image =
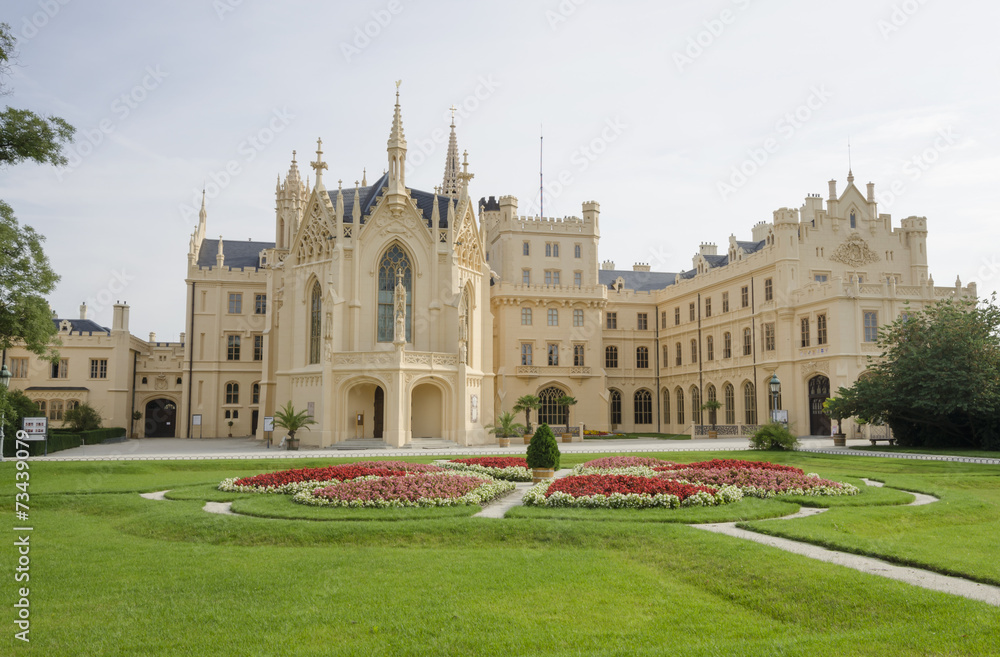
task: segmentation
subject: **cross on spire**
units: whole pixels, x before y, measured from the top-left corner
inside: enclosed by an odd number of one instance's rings
[[[322,146],[322,142],[321,138],[317,138],[317,148],[316,152],[317,158],[315,162],[311,163],[311,167],[316,171],[317,180],[316,181],[318,186],[322,181],[322,171],[328,168],[327,164],[321,160],[323,155]]]

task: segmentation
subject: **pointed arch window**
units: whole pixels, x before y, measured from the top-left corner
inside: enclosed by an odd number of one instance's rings
[[[560,388],[553,386],[541,391],[538,395],[541,405],[538,411],[538,418],[539,424],[545,423],[550,425],[563,426],[567,424],[568,416],[568,407],[561,405],[558,400],[567,394]]]
[[[622,424],[622,412],[621,393],[617,390],[611,390],[610,399],[610,422],[613,427]]]
[[[853,210],[850,214],[850,226],[852,229],[856,228],[856,215],[854,211]]]
[[[723,389],[725,413],[725,424],[735,424],[735,397],[733,385],[726,383]]]
[[[652,424],[653,420],[652,403],[652,395],[648,390],[640,389],[634,395],[634,421],[636,425],[643,425]]]
[[[397,244],[393,244],[385,253],[379,263],[378,312],[377,323],[378,329],[378,342],[393,342],[395,321],[394,312],[394,299],[398,272],[402,271],[402,282],[406,292],[406,307],[405,338],[407,342],[411,342],[412,318],[412,269],[409,257],[403,249]]]
[[[744,397],[745,419],[745,424],[752,425],[757,425],[757,411],[755,385],[751,382],[746,382],[744,386]]]
[[[309,339],[309,364],[318,364],[320,361],[320,348],[322,305],[322,295],[320,283],[316,282],[313,286],[311,294],[310,308]]]

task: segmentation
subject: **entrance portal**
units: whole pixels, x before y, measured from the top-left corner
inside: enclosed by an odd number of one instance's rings
[[[168,399],[154,399],[146,404],[145,411],[144,436],[148,438],[159,437],[175,437],[176,423],[176,404]]]
[[[412,391],[411,406],[411,432],[412,438],[443,438],[442,420],[443,416],[443,399],[441,389],[432,384],[425,383],[416,386]]]
[[[830,388],[830,382],[826,376],[818,375],[809,380],[808,386],[810,413],[810,434],[817,436],[831,436],[831,418],[823,413],[823,403],[829,398]]]
[[[374,432],[373,437],[379,439],[383,438],[384,424],[384,390],[380,387],[376,387],[374,395],[374,405],[373,420]]]

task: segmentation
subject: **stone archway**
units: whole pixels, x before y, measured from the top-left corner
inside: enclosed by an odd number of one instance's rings
[[[823,413],[823,404],[830,395],[830,381],[825,375],[817,375],[808,380],[809,417],[810,421],[810,435],[819,436],[831,436],[831,418]]]
[[[413,387],[410,407],[411,411],[410,426],[412,438],[442,438],[444,434],[444,398],[441,388],[431,383],[421,383]]]
[[[385,390],[381,385],[368,381],[361,381],[350,387],[347,392],[347,438],[383,438],[385,423]]]
[[[144,433],[145,438],[168,437],[176,437],[176,404],[172,400],[164,398],[158,398],[148,401],[145,406]]]

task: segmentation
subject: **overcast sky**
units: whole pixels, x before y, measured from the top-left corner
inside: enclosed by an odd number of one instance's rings
[[[1000,4],[984,1],[852,0],[824,2],[742,0],[633,2],[591,0],[474,2],[405,0],[350,2],[7,0],[1,15],[19,39],[19,65],[13,71],[9,104],[63,117],[78,129],[68,168],[23,164],[0,172],[0,196],[13,206],[19,219],[47,237],[46,250],[61,281],[50,302],[61,317],[77,317],[79,302],[89,300],[92,319],[110,326],[113,300],[129,302],[133,334],[176,340],[184,325],[186,255],[203,185],[208,189],[208,236],[274,241],[274,184],[298,149],[300,163],[315,158],[316,138],[322,136],[328,189],[383,172],[397,78],[409,148],[407,186],[431,190],[443,177],[449,106],[457,106],[459,148],[469,152],[472,197],[516,195],[523,213],[537,213],[540,125],[544,129],[545,215],[579,215],[581,201],[601,202],[601,257],[624,269],[645,261],[661,272],[688,269],[701,241],[716,242],[723,253],[730,233],[749,240],[751,227],[781,207],[798,207],[809,192],[827,197],[827,180],[846,186],[849,139],[856,185],[875,182],[882,213],[928,217],[930,270],[938,286],[977,280],[981,296],[1000,287],[1000,235],[993,196],[1000,187],[1000,74]]]

